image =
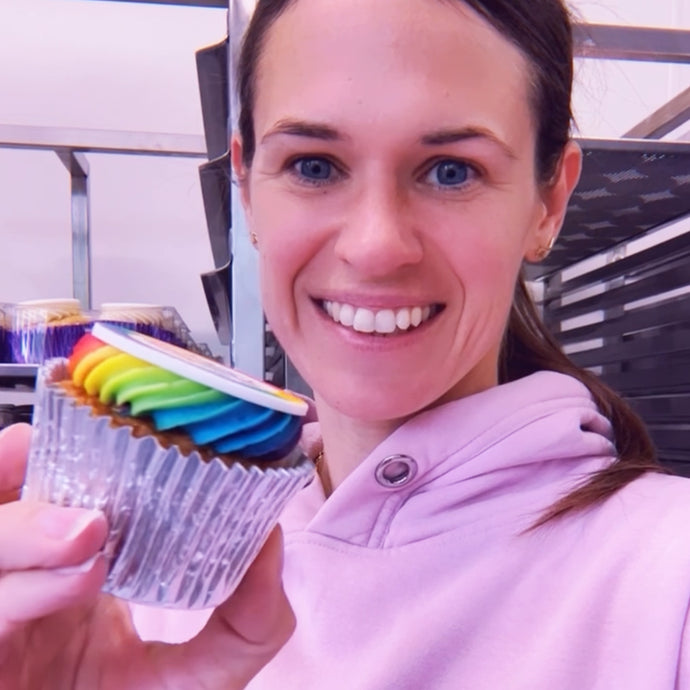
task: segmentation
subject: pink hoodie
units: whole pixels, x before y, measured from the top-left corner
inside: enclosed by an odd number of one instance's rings
[[[686,617],[690,596],[690,483],[680,478],[650,475],[636,481],[599,506],[526,532],[545,509],[589,475],[613,461],[609,422],[599,414],[587,390],[576,380],[551,372],[539,373],[423,413],[393,432],[346,480],[327,501],[317,480],[301,493],[288,508],[282,521],[286,536],[285,585],[299,624],[290,642],[250,685],[251,690],[439,690],[690,690],[690,657],[685,640]],[[194,635],[207,615],[136,608],[134,618],[143,637],[176,641]],[[385,476],[399,478],[399,484],[387,484]]]

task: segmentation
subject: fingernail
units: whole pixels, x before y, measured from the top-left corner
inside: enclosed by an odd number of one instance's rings
[[[53,569],[52,572],[59,575],[64,576],[76,575],[85,573],[91,570],[101,554],[98,553],[83,563],[75,566]]]
[[[44,535],[50,538],[68,541],[75,539],[82,533],[95,521],[103,518],[102,513],[96,510],[86,511],[82,509],[66,508],[52,506],[39,511],[38,518],[39,526]]]

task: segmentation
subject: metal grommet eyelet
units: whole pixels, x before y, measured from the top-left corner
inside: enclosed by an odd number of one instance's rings
[[[391,455],[380,462],[376,469],[375,477],[378,483],[386,488],[398,488],[410,482],[416,476],[418,468],[415,460],[407,455]]]

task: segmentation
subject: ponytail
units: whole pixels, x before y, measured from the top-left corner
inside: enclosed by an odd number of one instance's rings
[[[543,323],[521,275],[518,281],[499,362],[499,382],[505,383],[518,379],[540,370],[549,370],[566,374],[579,380],[588,388],[601,413],[609,419],[613,429],[617,458],[610,466],[594,474],[581,485],[549,507],[536,523],[535,527],[571,512],[584,509],[604,500],[635,479],[648,472],[667,472],[657,461],[655,448],[643,422],[624,400],[592,373],[576,365],[565,355],[557,341]]]

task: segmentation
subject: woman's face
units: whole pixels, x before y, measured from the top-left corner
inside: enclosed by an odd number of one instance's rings
[[[420,0],[298,0],[271,27],[259,65],[254,118],[257,148],[243,188],[249,227],[258,237],[263,298],[266,315],[281,343],[319,398],[350,417],[371,420],[402,419],[425,407],[482,390],[497,384],[497,358],[521,261],[545,245],[556,230],[535,177],[535,128],[529,105],[528,66],[517,49],[462,3]]]

